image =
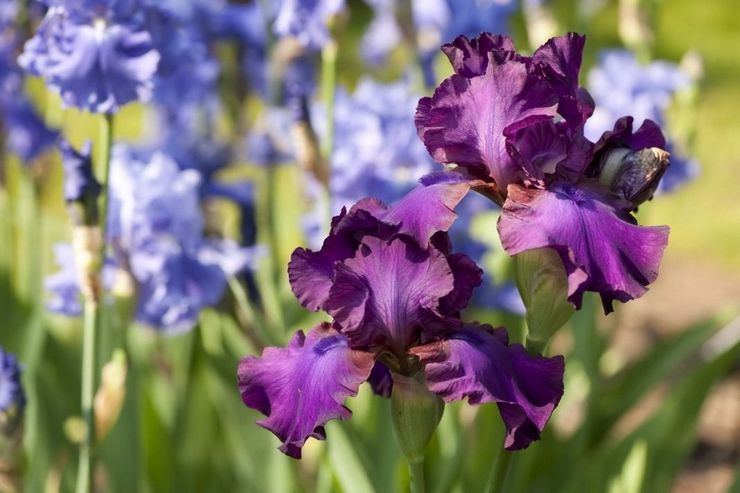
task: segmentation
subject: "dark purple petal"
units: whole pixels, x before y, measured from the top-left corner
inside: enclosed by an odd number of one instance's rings
[[[573,127],[584,123],[587,118],[593,113],[594,103],[591,97],[585,89],[579,86],[578,81],[585,41],[585,36],[571,33],[561,36],[552,38],[539,48],[532,57],[533,65],[541,67],[545,75],[558,93],[561,99],[558,111]]]
[[[533,115],[555,116],[557,101],[551,88],[538,78],[529,78],[526,64],[516,61],[510,61],[502,65],[489,64],[485,74],[469,79],[456,74],[442,82],[431,98],[422,98],[417,108],[416,123],[418,134],[434,159],[443,163],[454,163],[466,168],[470,174],[479,178],[493,181],[504,191],[507,185],[521,178],[522,170],[506,151],[504,129]]]
[[[573,132],[569,126],[563,123],[555,123],[551,118],[531,117],[515,125],[511,126],[505,130],[507,137],[507,149],[511,157],[516,161],[523,171],[524,175],[523,182],[527,185],[533,184],[541,187],[545,185],[545,177],[557,174],[569,180],[575,180],[580,177],[590,161],[592,156],[592,145],[579,131]]]
[[[547,190],[534,190],[511,184],[498,226],[503,246],[511,256],[533,248],[550,247],[558,251],[569,277],[569,300],[579,309],[584,290],[600,293],[606,313],[611,312],[614,299],[624,302],[642,296],[646,291],[646,286],[656,279],[661,258],[668,241],[669,227],[640,227],[626,221],[631,219],[608,202],[609,196],[587,188],[564,183],[556,183]]]
[[[323,307],[329,292],[334,276],[334,264],[353,256],[359,244],[359,238],[364,234],[377,233],[382,226],[379,220],[361,206],[374,210],[385,211],[385,205],[371,199],[365,199],[354,206],[349,213],[344,208],[339,215],[333,217],[330,235],[325,239],[321,249],[317,252],[298,247],[293,253],[288,268],[289,279],[292,290],[303,306],[312,311],[318,311]]]
[[[459,311],[465,308],[468,304],[475,288],[481,285],[483,272],[476,264],[475,262],[466,255],[460,253],[449,255],[447,260],[452,271],[454,280],[454,286],[452,291],[444,297],[440,299],[440,311],[450,316],[459,316]]]
[[[369,198],[359,201],[348,212],[344,211],[333,219],[331,231],[318,252],[299,248],[294,251],[288,269],[290,283],[294,293],[304,307],[314,311],[324,307],[334,276],[334,264],[354,255],[364,235],[387,239],[396,234],[405,234],[415,239],[422,248],[426,248],[432,235],[439,231],[447,231],[458,215],[452,210],[470,189],[468,182],[451,183],[441,183],[428,186],[419,185],[390,208],[376,199]]]
[[[467,397],[470,404],[496,402],[507,430],[505,449],[514,450],[525,448],[533,441],[539,439],[541,432],[561,398],[563,391],[564,359],[560,356],[549,358],[531,355],[519,344],[509,345],[505,329],[494,330],[489,326],[474,326],[470,325],[451,334],[447,339],[413,348],[411,352],[419,357],[424,366],[428,388],[448,402]]]
[[[337,265],[335,278],[326,303],[326,309],[350,341],[352,347],[368,348],[381,346],[389,349],[399,356],[404,354],[411,343],[419,338],[423,328],[426,336],[445,323],[439,309],[440,299],[454,290],[454,275],[444,254],[433,248],[422,251],[411,238],[401,236],[387,242],[378,238],[366,237],[355,256]]]
[[[368,379],[368,381],[374,393],[383,397],[388,398],[391,396],[393,385],[393,379],[390,370],[384,364],[377,360]]]
[[[330,419],[349,419],[352,412],[343,405],[344,398],[356,395],[360,384],[369,378],[374,362],[372,354],[350,349],[346,338],[324,323],[311,330],[306,337],[299,330],[286,348],[269,347],[265,349],[261,357],[248,356],[241,360],[238,371],[238,383],[243,402],[249,407],[257,410],[266,415],[258,424],[271,431],[283,442],[279,450],[292,457],[300,459],[302,446],[309,437],[324,439],[323,427]]]
[[[447,231],[458,217],[453,209],[469,191],[470,185],[466,182],[459,182],[455,183],[441,183],[425,186],[421,185],[412,190],[394,205],[382,213],[375,212],[377,218],[388,224],[399,226],[398,233],[409,235],[415,239],[422,248],[427,248],[431,236],[440,231]]]
[[[483,33],[471,40],[463,35],[459,36],[451,43],[445,44],[441,48],[450,61],[456,73],[464,77],[469,78],[484,74],[490,61],[496,64],[502,64],[516,56],[513,41],[507,36]]]
[[[639,129],[633,133],[633,117],[627,116],[621,118],[616,122],[612,131],[605,132],[599,140],[595,147],[596,153],[606,150],[617,148],[628,148],[632,150],[638,150],[646,148],[655,147],[662,149],[666,149],[666,140],[658,124],[649,119],[644,120]]]

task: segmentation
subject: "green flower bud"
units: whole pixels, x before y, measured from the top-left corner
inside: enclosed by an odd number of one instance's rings
[[[428,444],[441,419],[444,409],[444,404],[440,398],[425,386],[423,371],[413,376],[407,376],[393,373],[393,388],[391,397],[393,421],[402,451],[410,463],[419,463],[423,461],[425,451]]]
[[[524,304],[527,309],[526,318],[528,329],[527,341],[529,347],[543,349],[549,340],[570,318],[574,312],[574,306],[567,300],[568,294],[568,284],[566,272],[561,259],[555,250],[548,248],[541,248],[526,251],[514,256],[515,274],[516,282]]]

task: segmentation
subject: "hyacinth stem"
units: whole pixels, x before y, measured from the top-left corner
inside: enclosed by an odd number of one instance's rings
[[[500,493],[504,491],[504,486],[511,466],[514,453],[509,452],[502,448],[500,451],[493,468],[491,470],[486,483],[485,493]]]
[[[95,438],[95,420],[93,403],[94,399],[96,368],[96,336],[101,320],[101,314],[102,282],[101,291],[82,290],[87,293],[84,304],[84,317],[81,386],[81,413],[86,426],[86,433],[80,445],[79,460],[76,488],[76,493],[89,493],[92,489],[93,457],[93,449]],[[96,278],[100,279],[106,252],[106,230],[109,199],[109,177],[113,124],[113,115],[107,114],[102,116],[99,136],[95,150],[99,153],[97,162],[101,175],[104,190],[101,199],[100,216],[100,226],[102,239],[96,269]]]
[[[424,493],[425,491],[424,468],[424,464],[423,460],[421,461],[409,461],[410,489],[411,493]]]

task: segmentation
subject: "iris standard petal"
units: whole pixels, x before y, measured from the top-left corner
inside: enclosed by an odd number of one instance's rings
[[[332,419],[350,419],[351,411],[342,404],[346,397],[356,395],[360,384],[369,378],[374,363],[373,356],[369,353],[350,349],[346,337],[333,330],[327,322],[311,330],[306,337],[300,330],[293,338],[289,346],[284,348],[268,347],[260,357],[248,356],[241,360],[238,371],[238,383],[243,402],[249,407],[257,410],[266,415],[258,424],[271,431],[283,442],[279,450],[294,458],[300,458],[302,446],[309,437],[324,439],[323,425]]]
[[[326,304],[326,309],[350,341],[353,347],[386,347],[398,356],[402,356],[413,341],[420,339],[423,328],[426,337],[438,326],[444,325],[443,317],[439,312],[440,299],[454,290],[454,276],[447,259],[443,253],[434,248],[423,250],[409,237],[397,237],[389,242],[373,237],[366,237],[354,257],[336,265],[335,277]]]
[[[487,69],[489,62],[500,64],[512,59],[516,56],[514,45],[510,37],[506,36],[487,33],[482,33],[477,37],[470,39],[465,36],[459,36],[452,42],[444,45],[440,48],[448,58],[457,74],[469,78],[484,74]]]
[[[506,149],[505,129],[511,125],[533,116],[555,116],[558,101],[551,89],[542,79],[529,77],[527,64],[517,61],[509,61],[502,65],[489,64],[484,74],[469,79],[456,74],[445,80],[436,90],[432,97],[423,98],[419,101],[415,120],[418,133],[433,158],[442,163],[454,163],[465,168],[472,175],[495,183],[500,189],[505,190],[508,184],[518,181],[522,175],[521,169],[509,155]]]

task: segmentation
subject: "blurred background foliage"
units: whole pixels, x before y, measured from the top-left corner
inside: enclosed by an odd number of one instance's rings
[[[676,192],[644,206],[642,223],[671,225],[671,238],[659,279],[648,294],[605,319],[590,298],[554,342],[549,352],[567,354],[566,393],[542,440],[525,451],[508,478],[507,491],[589,492],[740,491],[737,469],[740,445],[740,320],[740,198],[735,177],[740,166],[740,56],[740,13],[735,0],[662,0],[653,5],[655,36],[653,57],[675,61],[693,49],[703,58],[705,71],[697,105],[671,110],[671,126],[696,126],[687,144],[701,165],[701,176]],[[240,357],[257,352],[244,336],[232,294],[217,307],[205,310],[195,330],[171,338],[129,323],[130,302],[119,300],[106,319],[98,360],[108,361],[114,348],[126,345],[129,355],[125,402],[119,419],[98,449],[95,479],[99,491],[126,492],[373,492],[404,491],[408,481],[406,469],[391,429],[389,404],[365,389],[350,404],[353,420],[329,424],[327,442],[309,442],[299,463],[277,452],[278,440],[254,424],[259,414],[243,406],[236,388],[236,368]],[[12,158],[5,162],[4,186],[0,190],[0,344],[20,356],[28,402],[25,416],[22,463],[24,491],[72,491],[77,452],[71,418],[79,413],[81,322],[45,312],[42,277],[55,270],[51,245],[69,238],[70,226],[62,198],[61,167],[55,154],[31,169]],[[255,168],[247,163],[230,172],[257,182],[258,208],[278,210],[273,224],[259,226],[260,241],[277,247],[259,266],[258,282],[276,286],[266,315],[276,343],[285,342],[293,330],[310,328],[319,317],[300,308],[287,285],[285,269],[291,250],[304,242],[299,226],[303,205],[292,198],[302,183],[295,167]],[[495,406],[472,407],[449,404],[428,453],[426,472],[431,492],[480,491],[504,433]],[[561,29],[587,33],[585,74],[603,48],[620,46],[617,1],[605,1],[588,20],[578,13],[589,0],[562,0],[551,2]],[[59,125],[76,145],[97,135],[96,117],[65,109],[34,80],[28,89],[49,122]],[[346,38],[340,42],[339,81],[352,88],[363,72],[356,49],[371,12],[362,2],[353,0]],[[134,104],[117,116],[114,137],[124,140],[137,139],[147,110]],[[374,75],[390,80],[402,71],[410,56],[400,51]],[[521,320],[473,307],[469,317],[521,327]],[[523,18],[519,13],[513,17],[512,31],[518,46],[527,46]],[[480,219],[478,227],[491,242],[494,217]],[[233,227],[233,211],[220,204],[226,228]],[[268,193],[268,183],[277,183],[275,194]]]

